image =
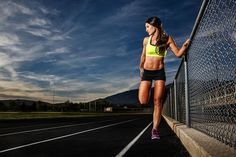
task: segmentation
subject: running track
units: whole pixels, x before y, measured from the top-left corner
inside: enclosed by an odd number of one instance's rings
[[[159,131],[161,136],[161,140],[151,140],[150,135],[152,124],[152,119],[151,115],[142,115],[138,114],[136,115],[108,116],[98,117],[63,118],[38,120],[30,120],[4,121],[0,122],[0,157],[88,157],[92,156],[105,157],[119,157],[123,156],[132,157],[150,157],[154,156],[163,157],[186,157],[190,156],[177,137],[168,126],[164,120],[162,119]]]

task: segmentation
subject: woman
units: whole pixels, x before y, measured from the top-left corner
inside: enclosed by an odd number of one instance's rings
[[[147,19],[145,23],[146,31],[150,37],[145,37],[143,41],[143,48],[141,57],[140,62],[140,71],[141,81],[139,89],[139,98],[140,104],[144,105],[148,103],[149,100],[150,90],[152,86],[152,80],[154,80],[154,98],[153,123],[152,134],[151,139],[160,139],[157,129],[159,125],[161,117],[162,104],[162,100],[164,95],[165,87],[165,81],[166,79],[164,67],[164,58],[167,52],[167,48],[170,48],[173,53],[179,58],[185,54],[185,51],[190,42],[189,38],[183,45],[180,49],[177,47],[175,42],[172,37],[167,35],[163,30],[161,20],[157,17],[152,17]]]

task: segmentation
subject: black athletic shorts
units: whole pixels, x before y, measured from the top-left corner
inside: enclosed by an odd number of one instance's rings
[[[157,70],[148,70],[144,69],[141,80],[144,81],[160,80],[162,80],[166,81],[166,77],[164,67],[163,69]]]

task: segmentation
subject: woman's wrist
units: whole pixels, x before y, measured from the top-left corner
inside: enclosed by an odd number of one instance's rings
[[[189,38],[182,46],[180,50],[182,53],[181,57],[182,56],[186,54],[186,51],[189,45],[190,41]]]

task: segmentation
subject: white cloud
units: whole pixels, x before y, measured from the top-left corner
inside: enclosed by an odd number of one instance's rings
[[[10,53],[11,52],[22,52],[23,51],[21,47],[19,46],[21,45],[7,45],[9,46],[4,46],[3,50],[4,48],[8,53],[9,55]]]
[[[20,83],[15,87],[22,89],[21,91],[18,91],[18,95],[23,93],[29,90],[28,86],[33,86],[32,90],[31,90],[33,94],[38,94],[38,98],[46,100],[45,95],[51,94],[49,91],[55,90],[55,102],[62,102],[69,98],[71,100],[75,102],[88,101],[99,98],[103,98],[114,94],[132,89],[137,86],[139,82],[139,78],[135,76],[131,77],[127,77],[123,76],[122,78],[114,75],[114,73],[109,73],[105,76],[91,75],[87,76],[86,78],[100,79],[103,83],[97,83],[96,81],[92,82],[88,82],[87,80],[81,80],[80,78],[72,79],[57,76],[53,75],[43,75],[34,73],[30,73],[24,72],[26,73],[20,73],[20,77],[24,77],[24,78],[29,80]],[[47,91],[43,91],[40,87],[36,87],[35,85],[29,83],[30,79],[31,80],[42,81],[48,82],[50,86]],[[49,95],[48,101],[52,100]],[[60,93],[65,93],[62,95],[58,94]],[[41,89],[42,90],[40,95],[39,93]],[[21,86],[23,83],[25,87]],[[26,82],[28,82],[26,87]],[[119,81],[122,79],[122,82]],[[5,86],[8,87],[9,85]]]
[[[50,12],[50,11],[43,7],[38,8],[45,14],[49,14]]]
[[[157,15],[163,17],[169,17],[173,15],[173,11],[169,10],[164,8],[156,9],[157,8],[155,5],[155,7],[142,0],[134,0],[120,8],[113,14],[110,16],[105,18],[101,23],[104,24],[115,24],[120,26],[124,26],[129,25],[127,26],[132,26],[136,24],[140,24],[140,21],[144,22],[142,17],[148,18],[146,17],[148,16],[152,16]],[[156,2],[157,1],[153,1],[152,3]],[[158,6],[158,4],[153,4],[156,5]]]
[[[18,79],[18,74],[17,69],[21,67],[24,63],[26,61],[33,60],[42,56],[44,54],[40,53],[39,53],[42,47],[41,45],[36,45],[38,46],[32,46],[31,48],[27,49],[23,49],[19,47],[15,46],[9,46],[3,47],[7,50],[4,52],[0,52],[0,60],[1,60],[0,64],[0,68],[2,68],[1,72],[0,73],[0,77],[3,78],[7,76],[9,80],[14,80]]]
[[[20,44],[20,41],[17,35],[8,33],[1,33],[0,31],[0,46],[6,46]]]
[[[10,74],[12,79],[15,80],[17,77],[17,73],[14,68],[10,65],[9,66],[5,66],[4,69],[6,69]]]
[[[128,4],[127,4],[121,8],[118,9],[115,14],[114,14],[110,16],[105,18],[101,23],[106,23],[104,24],[111,23],[117,23],[122,24],[120,23],[126,24],[123,22],[128,21],[126,22],[131,21],[132,23],[132,19],[138,18],[138,14],[139,15],[144,13],[146,9],[146,8],[142,6],[146,4],[145,3],[144,1],[136,0],[132,2]]]
[[[42,81],[49,82],[49,85],[52,80],[58,81],[63,79],[62,78],[54,75],[36,74],[38,73],[30,72],[21,72],[19,73],[20,77],[30,80]]]
[[[68,53],[69,52],[67,48],[65,47],[61,47],[63,48],[58,48],[53,51],[47,52],[46,51],[46,55],[50,55],[61,54]]]
[[[37,26],[41,26],[42,27],[46,25],[50,25],[51,23],[48,21],[44,19],[37,18],[33,18],[35,19],[31,19],[29,22],[29,25]]]
[[[33,13],[33,11],[29,8],[27,8],[27,7],[20,4],[15,3],[13,2],[12,4],[13,8],[11,8],[17,12],[15,13],[19,12],[23,14],[30,15],[34,14]]]
[[[66,47],[61,47],[63,48],[57,48],[55,51],[55,52],[60,53],[67,53],[68,51]]]
[[[55,35],[49,38],[52,40],[55,41],[61,40],[65,40],[65,37],[60,35]]]
[[[12,49],[6,50],[5,54],[6,53],[9,53],[7,54],[11,55],[10,59],[12,66],[14,63],[14,65],[20,62],[22,62],[22,65],[18,65],[18,66],[22,66],[25,61],[29,61],[36,60],[44,56],[44,53],[42,53],[44,49],[44,47],[43,45],[39,45],[35,44],[28,48],[29,47],[16,47]]]
[[[25,98],[50,102],[52,102],[52,90],[61,91],[59,90],[67,92],[66,91],[68,90],[68,86],[64,85],[64,88],[60,88],[61,84],[65,78],[56,76],[54,75],[48,75],[38,74],[31,72],[23,72],[19,73],[19,79],[13,80],[1,80],[0,78],[0,89],[1,87],[0,95],[3,95],[16,98],[19,97]],[[42,81],[49,84],[48,88],[42,88],[33,82],[35,81]],[[62,102],[66,100],[68,98],[65,96],[55,95],[55,100],[58,102]],[[0,99],[4,99],[5,98],[0,98]],[[22,80],[20,79],[25,78]]]
[[[123,78],[122,79],[122,83],[120,83],[119,88],[115,88],[111,93],[112,94],[106,93],[106,95],[112,95],[123,92],[128,91],[133,89],[137,89],[140,82],[140,78],[139,75],[135,75],[132,77],[127,77],[127,76]],[[118,79],[116,81],[119,81],[120,80],[118,76]],[[116,83],[115,80],[114,81],[114,83]],[[114,79],[115,79],[116,78],[111,78]]]
[[[20,4],[14,3],[16,2],[8,1],[1,1],[0,4],[0,20],[1,24],[3,22],[10,17],[13,17],[19,14],[32,15],[33,13],[33,11],[29,8]]]
[[[13,97],[17,98],[18,97],[30,98],[36,100],[48,101],[52,100],[50,95],[50,91],[41,92],[45,90],[34,85],[20,81],[14,80],[16,81],[6,81],[0,80],[0,86],[2,90],[0,92],[1,96],[2,95],[8,96],[13,98]],[[6,99],[4,98],[0,98],[1,99]]]
[[[0,67],[5,67],[3,66],[10,65],[11,64],[10,59],[10,58],[7,54],[0,52],[0,61],[1,59],[0,63]]]
[[[35,30],[32,29],[30,30],[25,30],[28,32],[36,36],[43,37],[47,37],[51,35],[51,32],[45,29],[33,29]]]
[[[68,68],[78,67],[85,66],[88,68],[89,67],[96,66],[96,60],[101,59],[108,56],[104,55],[96,55],[87,57],[87,56],[71,55],[66,57],[62,60],[58,60],[56,64],[59,66],[66,66],[64,65],[68,66]]]
[[[145,8],[141,6],[145,5],[143,4],[145,3],[139,0],[136,0],[132,2],[119,9],[116,14],[112,17],[115,20],[120,20],[126,18],[124,19],[129,19],[129,18],[137,15],[138,14],[139,14],[145,10]]]
[[[11,58],[7,54],[3,53],[0,52],[0,61],[1,59],[0,66],[0,70],[2,67],[3,71],[1,72],[8,73],[6,74],[10,75],[11,79],[16,79],[17,75],[17,73],[13,67]],[[2,75],[6,75],[4,74],[0,74],[0,78],[1,76]]]
[[[39,9],[42,13],[47,15],[48,14],[56,15],[60,13],[60,11],[55,9],[50,9],[50,10],[42,6],[40,6]]]

